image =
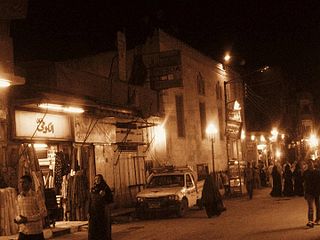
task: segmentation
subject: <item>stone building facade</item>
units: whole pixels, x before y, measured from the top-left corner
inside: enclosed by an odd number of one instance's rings
[[[35,62],[26,64],[26,85],[22,87],[15,87],[10,92],[8,141],[9,147],[7,151],[12,153],[9,157],[14,158],[22,144],[44,143],[56,150],[64,152],[81,167],[85,170],[90,185],[96,172],[102,174],[114,191],[116,203],[120,206],[134,205],[135,195],[145,184],[150,168],[162,165],[190,166],[200,175],[213,170],[213,162],[215,171],[228,170],[228,152],[234,157],[241,158],[242,151],[237,139],[231,143],[226,140],[226,96],[236,97],[242,93],[237,84],[227,87],[225,83],[238,77],[236,73],[226,69],[220,64],[179,40],[159,30],[142,45],[128,51],[125,46],[125,38],[118,34],[119,48],[118,52],[110,52],[62,62]],[[66,136],[44,135],[49,133],[45,131],[38,133],[38,127],[27,136],[21,135],[16,131],[19,126],[16,121],[17,111],[27,111],[30,116],[44,115],[62,119],[69,124],[65,132],[71,133]],[[64,106],[78,106],[86,110],[81,114],[70,114],[39,109],[40,103],[58,104]],[[213,142],[207,137],[206,130],[209,124],[214,124],[217,130]],[[26,119],[19,124],[26,124],[30,122]],[[241,97],[238,102],[243,103]]]

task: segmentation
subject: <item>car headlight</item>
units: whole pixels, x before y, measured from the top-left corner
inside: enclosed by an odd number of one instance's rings
[[[176,195],[169,195],[168,198],[170,200],[179,200],[179,197]]]
[[[137,197],[137,202],[144,202],[145,199],[142,197]]]

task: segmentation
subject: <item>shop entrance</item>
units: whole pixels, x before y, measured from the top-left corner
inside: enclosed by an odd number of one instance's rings
[[[34,146],[38,159],[41,173],[43,177],[44,183],[44,188],[55,189],[56,194],[59,195],[63,194],[64,189],[62,189],[64,183],[63,177],[68,175],[71,171],[71,144],[34,144]]]

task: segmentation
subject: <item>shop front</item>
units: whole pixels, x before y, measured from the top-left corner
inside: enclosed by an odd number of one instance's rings
[[[18,108],[13,110],[11,132],[12,138],[8,145],[9,159],[16,159],[17,165],[17,180],[24,174],[29,174],[33,176],[35,184],[34,189],[41,192],[45,199],[48,210],[47,224],[61,220],[86,220],[86,204],[91,180],[94,170],[94,148],[92,144],[79,144],[74,141],[74,115],[44,111],[36,111],[21,109]]]

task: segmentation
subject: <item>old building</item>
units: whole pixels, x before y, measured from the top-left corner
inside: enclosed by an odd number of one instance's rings
[[[130,50],[126,50],[126,40],[124,34],[118,33],[118,51],[102,53],[92,56],[60,62],[37,61],[20,64],[25,70],[26,85],[11,88],[9,98],[8,131],[6,154],[10,160],[5,168],[13,170],[6,177],[13,187],[22,171],[31,170],[42,176],[44,188],[54,188],[57,194],[71,203],[65,186],[79,176],[85,176],[87,185],[82,187],[87,189],[91,186],[93,177],[97,173],[101,173],[114,191],[116,206],[134,205],[135,195],[145,184],[150,168],[163,165],[191,166],[201,178],[207,172],[214,170],[215,172],[228,170],[235,175],[231,180],[234,186],[241,185],[241,174],[232,171],[238,169],[237,165],[242,159],[242,147],[240,135],[244,125],[243,106],[243,87],[237,74],[179,40],[159,30],[142,45]],[[84,219],[83,209],[69,209],[65,206],[71,220]],[[208,126],[215,126],[216,131],[209,136],[207,132]],[[37,161],[26,170],[26,163]]]
[[[237,186],[241,185],[238,163],[243,159],[242,150],[243,145],[240,140],[241,130],[244,130],[244,98],[243,83],[238,74],[229,68],[224,68],[223,65],[175,38],[160,30],[155,32],[152,38],[148,39],[143,49],[145,64],[150,70],[150,80],[152,88],[160,91],[160,101],[163,119],[163,125],[166,131],[166,146],[162,148],[162,154],[157,150],[159,164],[189,165],[200,174],[203,169],[214,170],[215,172],[229,170],[231,185]],[[213,136],[208,136],[206,130],[212,123],[217,129]],[[165,64],[161,62],[162,58],[172,60]],[[154,61],[150,55],[159,60]],[[161,146],[155,146],[156,150]]]

